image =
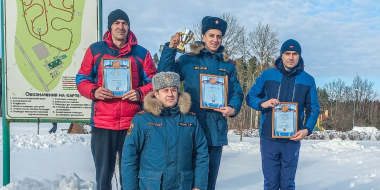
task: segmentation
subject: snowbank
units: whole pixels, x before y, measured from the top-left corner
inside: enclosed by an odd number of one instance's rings
[[[353,127],[352,131],[362,132],[375,134],[376,133],[379,131],[377,128],[373,127],[360,127],[357,126]]]
[[[34,179],[26,178],[24,180],[11,182],[11,183],[4,187],[0,188],[0,190],[25,190],[23,189],[40,190],[93,190],[95,187],[95,183],[90,181],[86,181],[81,179],[74,173],[73,176],[67,177],[63,175],[58,175],[55,180],[49,181],[51,180],[44,179],[46,180],[39,181]]]
[[[238,143],[229,143],[227,147],[226,145],[223,149],[223,152],[237,152],[251,150],[259,150],[260,146],[259,144],[252,144],[249,142],[240,142]]]
[[[73,143],[83,143],[86,145],[90,145],[91,140],[89,135],[69,134],[54,134],[40,135],[24,134],[21,134],[17,135],[11,135],[10,138],[10,150],[12,151],[16,151],[20,149],[50,149],[55,147],[58,145]],[[3,146],[2,147],[3,141],[1,141],[0,144],[0,150],[2,150]],[[2,135],[0,135],[1,140],[2,139]]]
[[[334,139],[332,140],[327,141],[323,142],[320,142],[316,144],[311,145],[313,148],[318,149],[324,148],[325,149],[332,151],[336,153],[350,151],[354,150],[358,151],[369,152],[375,151],[379,152],[380,150],[379,148],[371,146],[369,147],[365,147],[357,142],[355,141],[351,141],[338,139]]]

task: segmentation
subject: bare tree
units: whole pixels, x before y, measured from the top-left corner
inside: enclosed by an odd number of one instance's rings
[[[346,130],[345,127],[349,127],[352,128],[351,125],[349,126],[346,125],[347,122],[344,121],[344,119],[348,120],[348,117],[352,119],[351,114],[348,115],[343,112],[344,108],[342,105],[343,101],[343,97],[347,97],[348,96],[344,94],[345,92],[346,86],[344,81],[340,79],[328,83],[324,85],[324,89],[326,92],[329,99],[329,104],[328,108],[329,112],[329,123],[331,127],[336,128],[343,131]],[[346,117],[343,116],[345,115]]]
[[[224,13],[219,17],[222,19],[226,21],[227,23],[227,29],[225,34],[223,37],[222,45],[223,45],[225,49],[224,52],[224,56],[228,58],[232,58],[236,59],[241,56],[244,49],[243,44],[243,43],[245,36],[245,30],[243,26],[239,25],[236,17],[229,13]],[[196,40],[201,41],[202,39],[202,26],[201,21],[193,25],[193,30]]]
[[[354,96],[354,100],[356,104],[356,108],[355,112],[356,114],[355,120],[357,120],[357,123],[362,126],[371,125],[373,119],[372,116],[372,111],[374,100],[377,94],[374,90],[374,82],[371,82],[366,79],[363,80],[360,76],[356,76],[353,81],[352,87]]]
[[[271,62],[272,62],[276,59],[276,55],[279,52],[278,47],[279,42],[278,35],[278,31],[273,30],[270,25],[266,24],[266,25],[261,24],[261,22],[259,22],[256,28],[248,34],[247,45],[246,50],[247,48],[247,54],[251,57],[256,57],[258,60],[259,64],[258,68],[260,73],[259,74],[269,67]]]
[[[270,67],[271,63],[273,63],[275,59],[275,56],[278,51],[278,47],[279,42],[278,35],[278,31],[274,31],[268,24],[262,25],[260,21],[256,28],[248,34],[248,38],[244,41],[246,41],[245,47],[247,56],[256,61],[255,71],[252,71],[252,73],[247,73],[250,77],[251,75],[254,81],[264,70]],[[259,112],[255,110],[255,128],[257,128],[258,122],[258,118]]]
[[[326,93],[328,98],[327,103],[328,104],[324,104],[325,109],[329,110],[329,116],[328,121],[329,125],[324,128],[328,129],[332,129],[345,131],[351,130],[353,126],[373,126],[380,127],[379,116],[379,105],[378,101],[374,101],[376,94],[373,88],[374,83],[360,77],[356,76],[353,81],[353,85],[347,86],[341,79],[325,84],[323,89]]]

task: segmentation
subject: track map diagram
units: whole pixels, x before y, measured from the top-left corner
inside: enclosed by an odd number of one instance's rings
[[[86,119],[90,117],[91,102],[80,95],[76,88],[75,78],[80,66],[85,52],[88,47],[99,39],[99,9],[98,2],[93,0],[5,0],[5,7],[2,8],[5,13],[5,54],[6,59],[5,64],[6,70],[7,118],[57,118]]]
[[[28,79],[29,83],[38,90],[47,92],[56,87],[63,71],[70,65],[72,56],[80,41],[81,34],[82,14],[85,1],[73,0],[19,0],[18,3],[18,14],[21,15],[17,20],[17,26],[15,40],[15,55],[17,64],[24,77]]]

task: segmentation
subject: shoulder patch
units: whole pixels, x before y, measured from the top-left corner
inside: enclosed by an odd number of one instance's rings
[[[131,123],[127,132],[127,136],[128,136],[132,133],[134,126],[134,125],[135,124]]]
[[[193,112],[187,112],[190,114],[195,116],[196,114]]]
[[[236,65],[236,61],[231,59],[230,59],[226,62],[234,64],[235,65]]]
[[[186,55],[191,56],[195,56],[199,55],[192,52],[188,52],[187,54],[186,52]]]
[[[137,114],[141,115],[146,113],[146,111],[144,110],[137,113]]]

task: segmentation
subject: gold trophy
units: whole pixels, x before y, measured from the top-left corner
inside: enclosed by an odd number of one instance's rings
[[[184,46],[189,43],[193,43],[195,39],[194,34],[192,31],[186,28],[185,28],[181,31],[183,32],[179,32],[180,36],[180,43],[177,47],[177,52],[184,54],[185,52],[185,48]]]

